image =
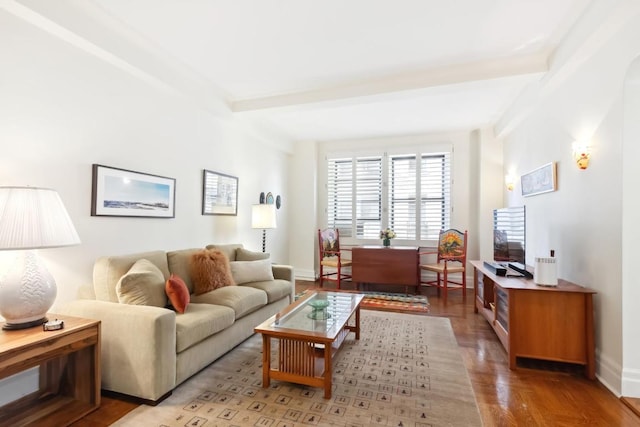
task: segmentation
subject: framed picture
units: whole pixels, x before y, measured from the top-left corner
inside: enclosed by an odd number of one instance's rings
[[[202,211],[202,215],[237,215],[238,185],[238,178],[233,176],[207,170],[203,170],[203,188]]]
[[[96,164],[93,165],[91,216],[147,217],[162,218],[175,218],[175,179]]]
[[[551,162],[521,176],[521,185],[522,195],[526,197],[549,192],[556,191],[557,187],[556,176],[556,162]]]

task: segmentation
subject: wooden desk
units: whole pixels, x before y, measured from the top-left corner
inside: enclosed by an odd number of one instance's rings
[[[510,369],[515,369],[518,357],[564,362],[584,365],[586,378],[595,379],[595,358],[593,298],[595,291],[564,280],[559,279],[557,287],[538,286],[530,279],[497,276],[480,261],[470,261],[474,268],[474,281],[475,299],[474,312],[479,313],[490,323],[508,354]]]
[[[42,326],[19,330],[0,330],[0,380],[33,367],[39,367],[39,390],[0,407],[0,425],[67,426],[100,406],[100,389],[101,383],[100,360],[100,321],[49,314],[48,319],[59,319],[64,321],[64,329],[56,331],[43,331]]]
[[[365,245],[352,248],[352,281],[357,284],[366,283],[392,285],[404,285],[406,293],[409,286],[415,286],[417,292],[419,285],[419,248],[408,246],[395,246],[387,247],[376,245]]]

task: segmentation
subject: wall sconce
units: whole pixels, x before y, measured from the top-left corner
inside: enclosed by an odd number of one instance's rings
[[[517,179],[514,173],[512,172],[511,172],[505,176],[505,184],[508,191],[512,191],[514,188],[517,181]]]
[[[585,142],[574,142],[573,147],[573,155],[577,165],[579,169],[584,170],[588,168],[591,152],[589,145]]]

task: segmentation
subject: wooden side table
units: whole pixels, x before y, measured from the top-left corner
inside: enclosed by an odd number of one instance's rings
[[[66,426],[76,421],[100,406],[101,373],[100,368],[100,321],[52,314],[47,314],[50,320],[59,319],[64,321],[64,329],[56,331],[43,331],[42,326],[19,330],[0,331],[0,380],[33,367],[39,367],[39,390],[0,407],[0,418],[2,425]]]

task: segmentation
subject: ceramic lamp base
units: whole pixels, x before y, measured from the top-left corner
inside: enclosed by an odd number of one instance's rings
[[[57,291],[55,281],[38,256],[32,251],[23,251],[4,277],[0,282],[0,313],[6,321],[5,329],[17,329],[33,327],[44,323],[47,312],[53,304]]]

